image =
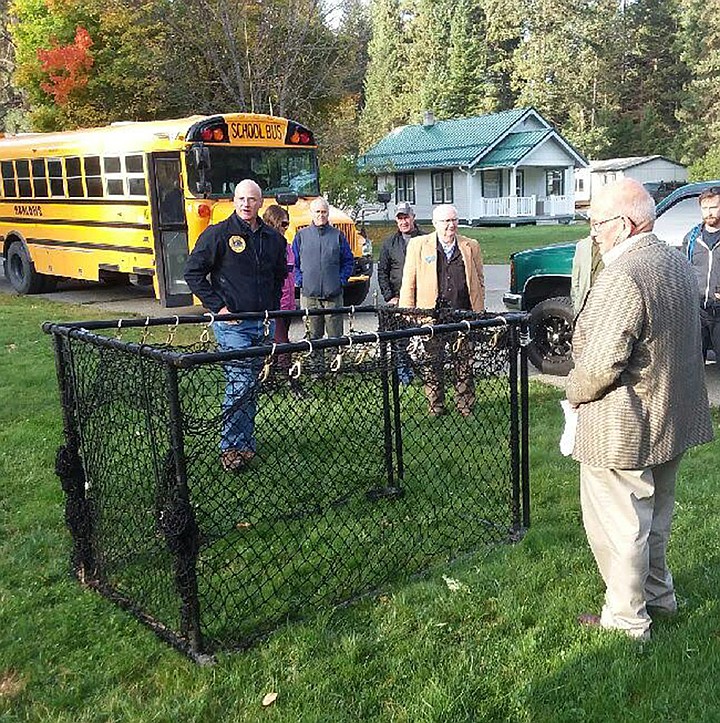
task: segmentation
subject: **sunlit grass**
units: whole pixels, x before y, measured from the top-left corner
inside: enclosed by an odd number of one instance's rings
[[[561,425],[560,391],[534,383],[531,389],[531,455],[532,527],[520,544],[484,550],[451,566],[440,566],[424,579],[398,584],[347,608],[321,609],[304,621],[286,625],[246,653],[221,655],[213,668],[200,668],[163,643],[127,613],[77,583],[68,573],[69,536],[64,527],[62,493],[53,472],[55,450],[63,438],[51,345],[39,328],[41,320],[89,314],[86,309],[0,296],[0,661],[0,717],[4,721],[367,721],[719,721],[720,691],[716,673],[720,664],[720,561],[718,552],[720,492],[716,471],[720,442],[690,452],[682,464],[670,559],[682,605],[678,619],[657,624],[652,641],[642,648],[620,635],[579,628],[574,621],[579,612],[599,610],[603,588],[584,538],[579,511],[577,466],[557,452]],[[280,694],[271,708],[262,708],[262,697],[271,690]]]

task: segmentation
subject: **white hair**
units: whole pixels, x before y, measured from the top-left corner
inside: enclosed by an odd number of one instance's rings
[[[453,212],[457,218],[458,212],[455,206],[450,204],[444,204],[437,206],[433,209],[432,218],[432,222],[434,223],[440,220],[449,213]]]
[[[256,192],[259,198],[262,199],[263,196],[261,187],[256,182],[251,179],[244,179],[237,184],[234,191],[234,197],[237,198],[241,191],[241,189],[251,189]]]
[[[310,206],[310,210],[313,211],[321,209],[329,210],[329,205],[326,199],[322,196],[316,198],[311,201]]]

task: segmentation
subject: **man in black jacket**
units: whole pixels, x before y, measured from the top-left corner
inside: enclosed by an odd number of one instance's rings
[[[263,201],[261,188],[255,182],[245,179],[236,186],[234,196],[235,212],[226,220],[210,226],[201,234],[186,264],[185,278],[191,290],[212,313],[221,314],[278,309],[282,286],[287,272],[285,239],[257,216]],[[223,427],[220,445],[222,463],[226,470],[237,471],[255,456],[254,422],[257,406],[257,361],[246,359],[228,362],[225,366],[226,384],[223,405]],[[235,350],[272,342],[272,328],[266,336],[262,320],[215,321],[212,326],[221,351]]]
[[[384,241],[381,250],[378,263],[378,280],[381,292],[385,300],[390,307],[398,304],[408,241],[413,237],[425,234],[415,223],[415,215],[412,206],[407,202],[402,202],[396,205],[395,217],[398,230]],[[397,360],[396,365],[399,379],[402,384],[409,384],[412,380],[413,376],[407,352],[408,340],[400,340],[394,343],[393,348]]]
[[[426,233],[418,228],[415,222],[415,216],[412,206],[406,202],[401,202],[396,207],[395,217],[398,230],[383,242],[378,263],[378,280],[381,292],[386,302],[390,305],[397,305],[402,281],[402,277],[407,245],[410,238]]]

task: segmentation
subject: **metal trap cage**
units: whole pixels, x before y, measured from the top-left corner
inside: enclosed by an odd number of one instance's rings
[[[526,315],[369,308],[204,316],[43,325],[54,341],[66,441],[58,452],[57,469],[66,497],[66,521],[72,536],[72,568],[79,579],[129,609],[164,638],[199,661],[213,651],[243,648],[285,621],[309,615],[318,607],[341,604],[488,544],[516,540],[529,524],[527,362],[521,340],[527,338]],[[307,321],[309,314],[343,313],[348,328],[344,337],[275,345],[272,341],[272,318],[284,316]],[[220,447],[225,428],[251,409],[254,453],[230,468]],[[260,342],[240,351],[220,350],[210,329],[212,323],[258,321],[264,330]],[[375,315],[377,331],[356,333],[353,322],[360,313]]]

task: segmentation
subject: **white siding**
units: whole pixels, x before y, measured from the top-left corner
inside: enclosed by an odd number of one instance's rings
[[[521,162],[522,167],[523,166],[567,167],[572,160],[567,152],[555,138],[548,138],[540,144],[524,157]]]

